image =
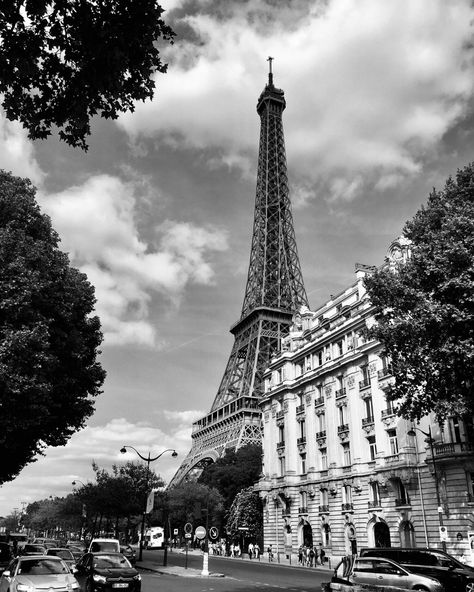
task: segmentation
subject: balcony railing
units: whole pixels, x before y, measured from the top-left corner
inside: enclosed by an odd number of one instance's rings
[[[411,504],[409,499],[405,498],[399,498],[395,499],[395,507],[399,507],[410,506]]]
[[[285,441],[281,441],[277,443],[277,449],[282,448],[286,447],[285,446]]]
[[[304,404],[303,404],[296,407],[296,413],[299,414],[304,413],[305,409],[305,408]]]
[[[400,457],[399,453],[391,455],[385,457],[385,460],[386,464],[392,464],[400,462]]]
[[[297,438],[297,445],[301,445],[306,444],[306,436],[302,436],[302,437]]]
[[[379,380],[381,380],[388,377],[392,376],[392,368],[391,366],[387,366],[377,371],[378,379]]]
[[[374,423],[374,418],[373,416],[369,416],[367,417],[362,419],[362,427],[369,425]]]
[[[342,424],[337,427],[338,434],[345,432],[349,430],[349,424]]]
[[[317,432],[316,435],[316,439],[326,438],[326,430],[322,430],[324,431]]]
[[[382,418],[389,417],[395,415],[396,411],[395,408],[393,408],[391,407],[381,411],[381,416]]]
[[[319,508],[319,513],[329,513],[329,506],[327,505],[320,505]]]
[[[351,503],[343,503],[341,506],[342,511],[353,511],[353,504]]]
[[[301,514],[307,514],[308,512],[307,507],[299,507],[298,509],[298,513]]]
[[[364,378],[363,380],[359,381],[359,388],[360,390],[368,388],[371,386],[370,379],[371,378]]]
[[[314,402],[315,406],[316,407],[324,404],[324,397],[318,397],[320,398],[316,398]]]
[[[375,500],[371,501],[368,501],[368,507],[369,509],[380,508],[381,506],[381,501],[379,500]]]
[[[281,411],[277,411],[276,416],[277,421],[278,419],[282,419],[284,416],[284,412],[282,409]]]
[[[335,395],[336,399],[339,398],[344,397],[346,394],[346,388],[343,388],[336,390]]]

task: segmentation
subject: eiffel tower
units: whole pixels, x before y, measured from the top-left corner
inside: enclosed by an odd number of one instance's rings
[[[207,464],[223,456],[227,448],[238,448],[251,443],[261,443],[261,413],[258,403],[264,393],[263,374],[272,355],[279,349],[281,340],[288,332],[294,312],[308,303],[298,256],[289,196],[282,116],[286,104],[283,91],[273,85],[272,58],[268,58],[270,65],[268,83],[258,99],[257,109],[261,122],[253,234],[247,284],[240,318],[230,329],[235,339],[224,374],[210,412],[192,425],[192,448],[168,486],[176,485],[184,480],[197,478]]]

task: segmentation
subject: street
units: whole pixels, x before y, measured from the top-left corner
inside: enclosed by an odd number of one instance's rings
[[[158,588],[164,590],[172,592],[176,590],[203,591],[229,592],[235,590],[255,591],[260,590],[273,591],[288,590],[296,592],[320,592],[322,582],[330,581],[330,570],[318,568],[293,567],[272,563],[268,563],[266,559],[249,561],[240,559],[233,559],[210,555],[209,560],[209,573],[222,573],[225,577],[184,577],[159,574],[141,570],[142,576],[142,592],[152,592]],[[150,561],[159,569],[163,563],[163,551],[144,551],[143,558],[149,566]],[[173,552],[168,554],[168,566],[185,566],[186,557],[184,553]],[[188,557],[188,568],[202,570],[202,554],[190,553]]]

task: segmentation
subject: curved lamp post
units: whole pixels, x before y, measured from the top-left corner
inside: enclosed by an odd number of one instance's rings
[[[85,485],[82,481],[78,480],[75,480],[70,483],[74,486],[76,486],[78,483],[85,487]]]
[[[127,449],[133,450],[141,459],[147,463],[146,482],[146,491],[145,502],[142,519],[141,528],[141,533],[139,545],[139,556],[138,560],[142,562],[143,543],[145,527],[145,523],[147,510],[148,482],[149,478],[149,471],[150,463],[158,460],[161,456],[167,452],[171,452],[172,457],[179,456],[175,449],[166,449],[156,456],[152,458],[149,451],[147,457],[145,457],[132,446],[126,445],[119,450],[123,454],[127,453]],[[165,550],[166,548],[166,539],[165,542]]]
[[[438,514],[440,530],[444,527],[443,516],[443,510],[441,502],[438,479],[437,467],[436,465],[434,448],[433,446],[434,440],[432,436],[431,426],[428,427],[428,432],[426,432],[417,427],[412,426],[410,430],[407,431],[407,435],[416,437],[416,431],[418,431],[425,436],[428,443],[430,447],[431,457],[432,458],[435,486]],[[443,551],[446,552],[446,544],[445,539],[441,541]]]

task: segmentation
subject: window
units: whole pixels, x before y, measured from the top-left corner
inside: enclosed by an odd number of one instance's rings
[[[369,397],[365,399],[366,417],[368,419],[369,419],[373,420],[374,416],[373,408],[373,404],[372,397]]]
[[[306,438],[306,431],[305,426],[306,424],[304,420],[303,420],[299,422],[298,421],[300,428],[299,426],[300,436],[302,438]]]
[[[300,494],[300,507],[302,508],[306,508],[307,506],[307,492],[305,491],[301,491]]]
[[[327,470],[328,466],[327,457],[327,450],[326,448],[322,448],[321,450],[320,448],[321,460],[321,469],[323,470]]]
[[[369,445],[369,449],[370,457],[371,461],[375,461],[377,452],[376,440],[375,436],[370,436],[367,438]]]
[[[387,431],[387,434],[389,439],[389,443],[390,455],[397,455],[398,453],[398,442],[395,428]]]
[[[351,465],[351,459],[350,444],[348,443],[344,443],[342,444],[343,454],[343,466],[347,466]]]
[[[312,356],[307,356],[306,355],[304,365],[305,363],[305,372],[310,371],[312,368]]]
[[[318,431],[321,432],[325,431],[326,429],[326,422],[325,413],[321,413],[318,417]]]
[[[345,411],[346,407],[343,405],[342,405],[337,409],[339,409],[338,414],[339,412],[339,425],[343,425],[346,423],[345,420],[346,413]]]
[[[283,456],[281,457],[279,457],[279,476],[284,476],[285,472],[285,457]]]
[[[320,496],[321,506],[328,506],[328,490],[326,489],[321,489],[320,492]]]
[[[284,443],[284,427],[285,426],[281,425],[279,426],[278,427],[278,442],[280,443]]]
[[[322,350],[316,354],[317,356],[317,362],[320,367],[323,363],[323,354]]]
[[[467,472],[466,474],[467,486],[468,495],[468,499],[470,502],[474,502],[474,472]]]
[[[349,485],[345,485],[342,490],[343,494],[343,503],[347,504],[351,504],[352,502],[352,487]]]
[[[301,453],[300,456],[300,470],[301,474],[306,474],[306,453]]]
[[[398,495],[397,500],[399,504],[405,505],[410,503],[408,495],[406,489],[401,480],[398,480],[396,484],[397,486],[397,493]]]
[[[302,375],[303,371],[303,367],[302,363],[296,363],[295,366],[295,377],[298,377]]]
[[[329,525],[327,524],[323,524],[322,529],[322,534],[323,546],[326,547],[330,546],[331,542],[331,530]]]
[[[343,342],[342,340],[338,342],[337,341],[336,348],[336,352],[338,356],[342,356],[344,352],[343,347]]]
[[[379,486],[378,482],[371,482],[370,485],[370,494],[371,500],[374,506],[380,506],[380,493]]]

